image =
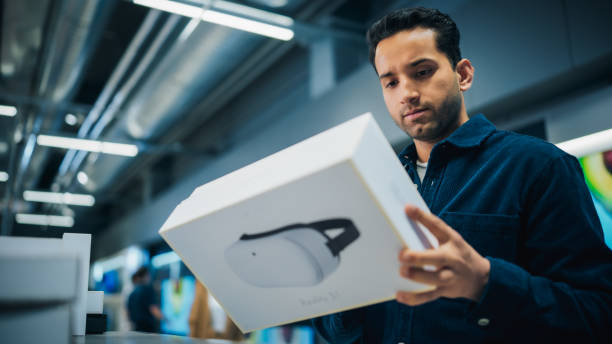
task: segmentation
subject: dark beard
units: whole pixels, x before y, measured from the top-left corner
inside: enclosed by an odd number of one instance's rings
[[[435,125],[423,131],[412,134],[413,139],[421,141],[435,143],[440,141],[447,137],[458,127],[461,107],[461,92],[452,92],[444,101],[438,109],[432,109],[432,121],[435,122]]]

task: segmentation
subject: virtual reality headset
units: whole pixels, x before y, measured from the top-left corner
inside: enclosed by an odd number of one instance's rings
[[[359,236],[359,232],[351,220],[343,218],[337,218],[309,223],[298,223],[256,234],[244,234],[234,243],[225,250],[225,259],[236,275],[245,282],[254,286],[266,288],[273,287],[301,287],[317,285],[336,270],[340,263],[340,252],[356,240]],[[333,229],[343,229],[340,234],[332,238],[326,232]]]

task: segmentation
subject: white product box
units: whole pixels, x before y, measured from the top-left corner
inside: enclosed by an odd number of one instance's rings
[[[177,206],[159,232],[196,276],[209,290],[243,332],[292,322],[393,299],[397,290],[425,290],[431,287],[400,277],[397,256],[403,246],[418,250],[437,246],[437,241],[424,226],[410,222],[404,212],[404,206],[409,203],[428,209],[372,116],[369,112],[197,188],[192,195]]]
[[[63,307],[48,307],[61,302],[70,302],[70,326],[66,326],[66,331],[70,330],[71,335],[85,335],[87,294],[91,241],[91,234],[64,233],[62,239],[21,237],[0,237],[0,267],[7,267],[12,270],[0,270],[10,283],[2,283],[0,287],[0,304],[5,302],[28,305],[30,312],[14,319],[22,319],[27,325],[31,315],[33,319],[56,319],[55,322],[48,322],[47,327],[59,327],[61,316],[64,312]],[[29,326],[14,333],[29,335],[35,332],[25,330],[41,330],[35,327],[37,322],[33,320]],[[14,322],[4,322],[4,318],[0,320],[0,325],[15,329]],[[41,318],[37,313],[39,309],[46,316]],[[74,259],[74,262],[65,261],[66,257]],[[17,339],[13,342],[26,342]],[[5,318],[10,319],[13,314]],[[51,338],[47,342],[54,342]],[[36,342],[34,338],[31,342]]]
[[[86,314],[103,314],[103,308],[104,292],[102,291],[87,291]]]

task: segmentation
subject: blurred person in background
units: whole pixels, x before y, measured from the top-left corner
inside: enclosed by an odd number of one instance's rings
[[[224,332],[220,333],[215,330],[213,326],[213,322],[208,300],[208,292],[205,286],[200,282],[196,280],[195,298],[191,310],[189,318],[190,336],[197,338],[213,338],[233,340],[241,340],[244,338],[241,332],[228,316]]]
[[[127,303],[128,316],[132,324],[135,331],[148,332],[152,332],[159,333],[160,323],[163,317],[160,309],[157,303],[157,296],[154,289],[150,284],[150,273],[146,267],[140,267],[132,276],[132,281],[134,288],[128,298]]]

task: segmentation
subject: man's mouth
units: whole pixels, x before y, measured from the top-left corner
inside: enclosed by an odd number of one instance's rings
[[[413,110],[402,115],[402,117],[409,120],[413,120],[423,115],[426,110],[427,109],[415,109],[417,110]]]

